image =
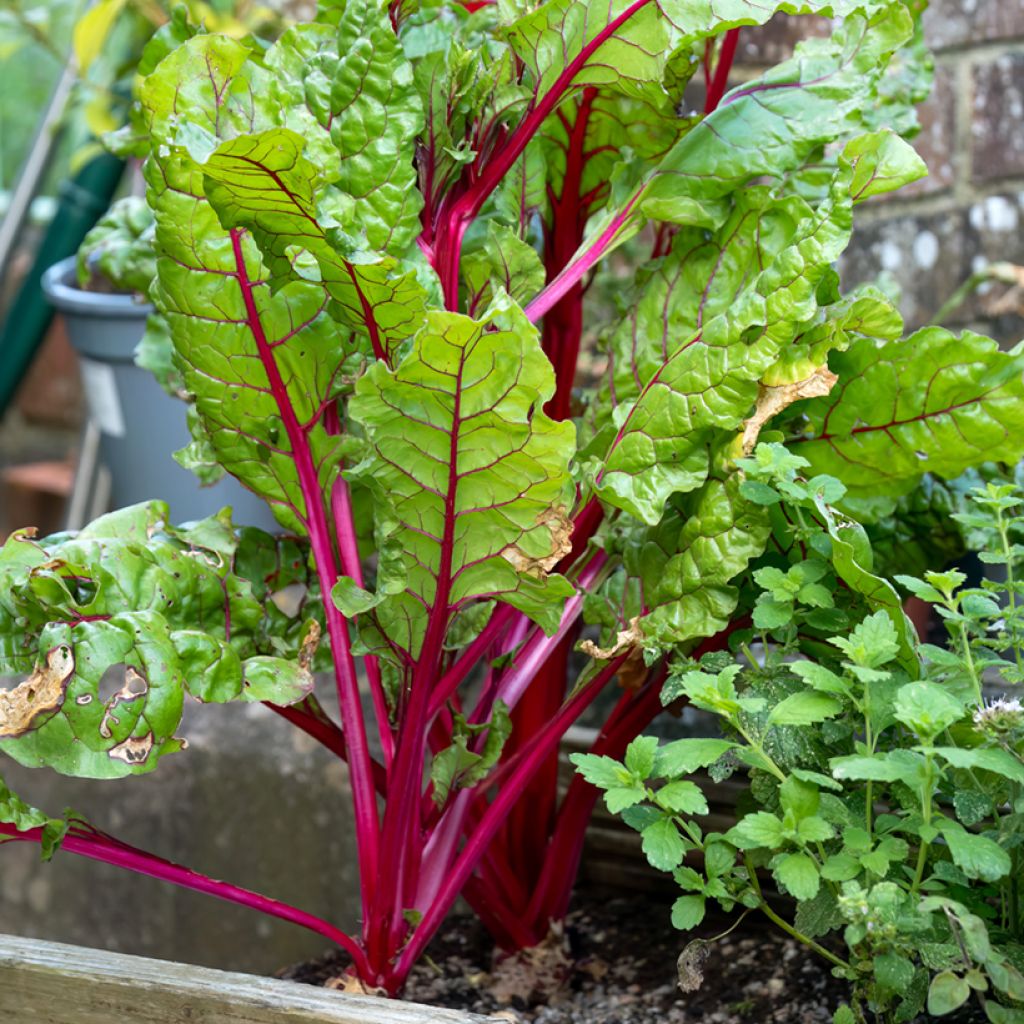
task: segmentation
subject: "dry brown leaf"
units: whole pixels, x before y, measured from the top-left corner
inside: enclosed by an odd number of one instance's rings
[[[679,989],[684,992],[693,992],[700,988],[704,979],[704,968],[710,952],[710,945],[706,940],[696,939],[688,944],[679,956],[677,962]]]
[[[360,995],[380,997],[386,997],[386,991],[381,988],[368,986],[355,976],[348,973],[326,980],[324,987],[350,995]]]
[[[306,633],[301,640],[298,658],[299,667],[307,672],[311,671],[312,662],[320,642],[322,631],[318,622],[314,619],[309,622]]]
[[[602,648],[590,640],[583,640],[578,647],[580,651],[598,660],[609,660],[628,650],[637,646],[644,638],[639,626],[639,615],[629,620],[626,629],[618,631],[613,646],[606,648]]]
[[[76,668],[72,649],[66,645],[60,645],[47,652],[45,666],[38,667],[27,680],[10,690],[0,690],[0,739],[19,736],[29,731],[39,716],[59,709],[63,703],[67,685]]]
[[[544,510],[536,518],[537,525],[547,528],[551,535],[552,548],[550,553],[542,557],[530,556],[515,544],[506,546],[500,553],[519,572],[539,578],[549,573],[572,548],[571,539],[573,524],[564,505],[557,505]]]
[[[550,932],[541,943],[497,960],[491,975],[490,992],[499,1003],[510,1003],[518,999],[530,1004],[554,1005],[568,996],[573,963],[567,937],[561,924],[553,921]]]
[[[788,384],[776,386],[760,385],[754,414],[743,423],[742,446],[744,455],[749,455],[755,447],[761,429],[771,418],[798,400],[828,395],[838,378],[825,365],[817,369],[808,378]]]

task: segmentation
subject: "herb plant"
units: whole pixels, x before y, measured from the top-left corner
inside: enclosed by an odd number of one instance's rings
[[[949,647],[918,646],[924,669],[916,679],[903,638],[885,609],[867,615],[849,630],[828,586],[829,511],[821,499],[808,500],[814,483],[792,476],[801,466],[776,451],[771,460],[789,472],[766,474],[767,453],[761,452],[745,487],[775,489],[795,517],[787,568],[774,558],[752,571],[760,592],[752,613],[759,654],[742,642],[737,660],[719,654],[676,662],[662,693],[666,703],[682,698],[719,717],[724,739],[681,739],[662,746],[645,736],[630,743],[623,763],[590,755],[576,756],[582,774],[605,790],[606,803],[642,833],[644,850],[653,865],[673,872],[683,892],[671,910],[676,926],[690,930],[702,921],[709,900],[726,909],[760,909],[781,928],[818,952],[852,983],[853,999],[834,1016],[837,1023],[871,1020],[910,1021],[923,1011],[943,1017],[975,996],[993,1024],[1024,1021],[1024,909],[1021,904],[1021,844],[1024,837],[1024,708],[1017,697],[984,698],[984,677],[1000,689],[1021,683],[1020,582],[1024,548],[1013,539],[1023,523],[1020,493],[1013,484],[991,483],[972,492],[969,510],[956,516],[986,562],[1002,566],[1006,579],[966,588],[964,573],[947,571],[898,578],[909,591],[930,602],[946,622]],[[702,765],[719,777],[742,765],[748,769],[752,806],[726,833],[704,832],[693,816],[708,811],[702,792],[689,776]],[[795,917],[783,916],[763,894],[763,874],[797,902]],[[828,624],[836,633],[824,642],[812,635]],[[837,954],[832,934],[841,933],[847,952]]]
[[[316,22],[292,27],[272,47],[194,30],[178,17],[158,32],[143,58],[136,117],[118,144],[141,154],[156,224],[157,279],[150,293],[169,330],[179,382],[191,402],[194,440],[181,459],[204,472],[218,465],[269,501],[286,535],[233,530],[228,514],[176,530],[159,502],[111,514],[74,537],[13,536],[0,553],[0,651],[5,669],[32,675],[0,698],[0,748],[19,762],[102,779],[149,771],[184,744],[175,736],[184,699],[260,701],[348,761],[361,877],[362,931],[350,936],[312,915],[164,862],[76,819],[59,821],[3,795],[0,835],[117,863],[297,922],[342,945],[362,986],[395,994],[461,892],[507,951],[540,943],[566,907],[596,789],[579,779],[558,802],[555,764],[560,737],[619,679],[593,753],[618,758],[658,710],[668,654],[719,650],[750,615],[734,580],[773,541],[773,516],[736,464],[767,426],[793,427],[829,501],[845,481],[852,495],[905,495],[926,471],[952,475],[983,458],[1016,458],[1022,446],[1021,358],[976,335],[925,330],[902,342],[900,317],[875,289],[842,296],[832,264],[849,240],[854,206],[925,173],[905,140],[929,75],[914,4],[879,2],[695,4],[686,0],[445,5],[322,0]],[[832,14],[837,27],[761,77],[725,91],[738,32],[779,12]],[[913,661],[897,596],[874,578],[845,520],[836,520],[829,564],[846,589],[890,614]],[[318,666],[334,673],[337,721],[311,692]],[[104,703],[96,684],[112,668],[124,685]],[[598,272],[614,250],[635,278]],[[688,110],[703,68],[702,113]],[[570,660],[584,623],[583,667]]]

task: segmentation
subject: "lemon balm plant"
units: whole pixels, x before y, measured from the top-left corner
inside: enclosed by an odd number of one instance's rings
[[[261,701],[347,761],[360,869],[361,930],[350,935],[309,913],[175,866],[77,819],[53,819],[0,789],[0,835],[118,864],[297,922],[341,945],[362,985],[395,994],[461,892],[507,950],[539,943],[566,907],[596,789],[575,781],[559,803],[555,775],[559,739],[616,679],[621,685],[593,752],[618,757],[657,711],[669,653],[715,651],[750,615],[732,581],[771,541],[767,507],[743,493],[740,458],[774,416],[806,407],[806,456],[834,496],[833,476],[863,494],[904,494],[927,471],[954,473],[983,457],[1015,457],[1021,444],[1021,360],[980,337],[931,330],[902,341],[899,315],[872,289],[842,296],[832,264],[849,240],[854,206],[925,172],[905,140],[925,71],[914,10],[899,2],[699,3],[683,0],[449,6],[324,1],[314,22],[292,27],[271,48],[171,23],[152,42],[136,120],[156,229],[157,278],[150,293],[171,334],[175,367],[192,402],[194,442],[181,458],[197,467],[220,466],[268,501],[286,534],[233,529],[228,514],[176,529],[159,501],[108,515],[73,537],[12,536],[0,554],[0,641],[5,669],[32,674],[0,697],[0,749],[20,762],[102,779],[149,771],[184,745],[176,736],[184,699]],[[831,14],[837,29],[757,79],[725,91],[737,32],[778,12]],[[837,578],[905,626],[898,604],[840,532],[829,555]],[[600,262],[616,249],[632,269],[595,309],[619,308],[608,323],[596,323],[583,294]],[[337,718],[311,694],[317,668],[333,673]],[[606,358],[606,372],[574,384],[585,342]],[[685,114],[684,90],[704,66],[704,113]],[[585,622],[596,633],[579,646],[586,663],[570,672],[570,656]],[[103,701],[97,683],[110,670],[121,687]]]
[[[1017,1024],[1024,1019],[1023,922],[1020,887],[1024,768],[1024,708],[1011,690],[1020,684],[1020,491],[1011,483],[992,483],[972,491],[965,510],[954,515],[985,562],[1002,566],[1006,579],[966,588],[964,574],[956,570],[898,577],[901,586],[933,605],[946,624],[950,645],[908,647],[889,614],[881,608],[848,628],[856,604],[833,597],[828,585],[832,570],[820,551],[833,549],[834,515],[801,472],[807,463],[796,455],[759,448],[743,485],[757,501],[774,496],[780,549],[751,572],[758,590],[750,626],[734,656],[723,653],[676,661],[661,694],[667,703],[683,698],[720,718],[723,738],[683,739],[660,746],[651,736],[632,741],[623,760],[575,754],[580,771],[605,791],[607,804],[641,832],[645,854],[654,866],[672,872],[682,891],[672,908],[673,923],[686,931],[700,924],[711,902],[729,912],[757,910],[821,955],[851,986],[851,1001],[836,1012],[835,1023],[914,1020],[923,1011],[940,1018],[975,998],[992,1024]],[[743,768],[749,773],[749,810],[726,832],[705,831],[693,817],[708,811],[702,794],[690,775],[703,765],[717,778]],[[797,902],[792,915],[764,896],[765,877]],[[1009,695],[985,698],[984,676]],[[760,657],[746,645],[757,637]],[[701,943],[680,961],[684,969]],[[698,981],[684,970],[684,987]]]

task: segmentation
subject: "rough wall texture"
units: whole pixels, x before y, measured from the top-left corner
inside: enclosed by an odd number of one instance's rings
[[[925,16],[926,39],[935,56],[935,85],[931,96],[919,110],[921,131],[913,143],[931,171],[928,177],[859,210],[854,241],[840,265],[846,287],[886,274],[902,291],[901,307],[909,329],[930,321],[958,286],[984,265],[1001,260],[1024,265],[1024,4],[1019,0],[933,0]],[[1007,294],[1007,285],[987,284],[946,320],[950,327],[970,326],[1012,344],[1024,337],[1024,298]],[[827,18],[775,19],[761,30],[745,30],[738,53],[741,76],[786,57],[800,38],[829,31]]]

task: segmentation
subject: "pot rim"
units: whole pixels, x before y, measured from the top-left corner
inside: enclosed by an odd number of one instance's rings
[[[155,309],[150,303],[138,301],[134,295],[123,293],[109,293],[91,292],[78,288],[76,284],[76,257],[72,255],[50,266],[41,276],[41,287],[50,305],[62,313],[98,319],[146,319]]]

